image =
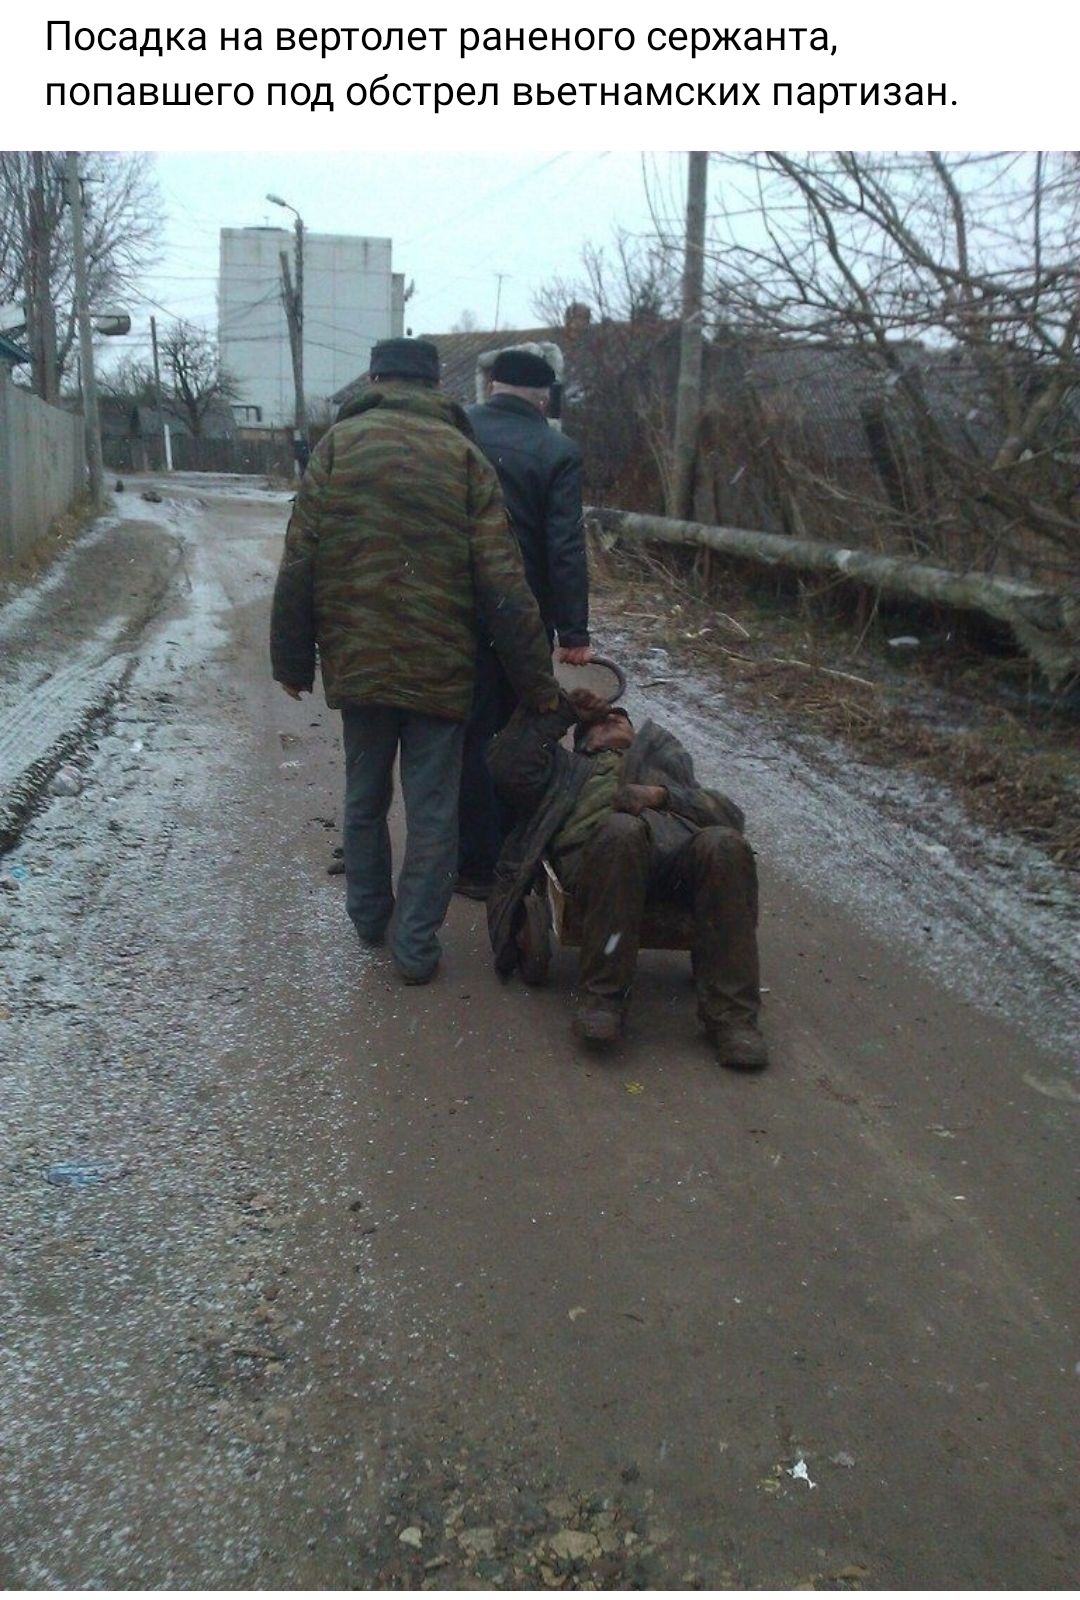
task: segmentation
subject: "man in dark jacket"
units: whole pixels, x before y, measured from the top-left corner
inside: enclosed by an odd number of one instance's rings
[[[753,853],[743,836],[743,814],[730,799],[696,784],[691,756],[673,734],[649,720],[636,732],[625,712],[583,689],[539,716],[521,707],[491,746],[488,763],[496,786],[520,817],[504,846],[488,906],[488,921],[497,969],[505,975],[516,966],[524,898],[533,885],[542,857],[548,855],[581,916],[580,985],[583,992],[574,1027],[587,1041],[612,1042],[619,1038],[635,970],[642,917],[648,904],[678,905],[693,912],[692,961],[701,1019],[722,1065],[755,1069],[767,1065],[767,1049],[757,1026],[760,1000],[757,940],[757,880]],[[558,742],[575,720],[579,725],[573,753]]]
[[[434,975],[440,957],[438,934],[453,889],[457,848],[457,803],[464,722],[472,701],[478,635],[491,638],[520,700],[535,707],[557,703],[544,624],[527,584],[494,472],[474,442],[462,408],[438,391],[438,354],[432,343],[391,338],[372,350],[369,387],[350,403],[313,453],[290,519],[273,601],[271,645],[273,675],[294,698],[313,686],[317,646],[327,704],[342,711],[347,769],[343,834],[348,913],[363,943],[381,943],[394,909],[388,817],[397,747],[408,829],[405,856],[398,883],[392,950],[404,980],[424,984]]]
[[[588,576],[582,506],[582,459],[579,447],[547,422],[546,413],[555,370],[538,354],[525,348],[500,351],[492,367],[490,394],[485,403],[467,409],[477,442],[495,467],[524,560],[525,572],[552,642],[557,635],[559,660],[583,665],[591,656],[588,623]],[[484,762],[489,740],[506,722],[514,707],[514,695],[489,641],[479,647],[474,705],[466,730],[459,815],[459,892],[486,899],[501,844],[510,822],[499,804]]]

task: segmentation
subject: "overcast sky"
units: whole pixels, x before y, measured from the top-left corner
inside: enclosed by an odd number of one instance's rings
[[[147,343],[149,313],[184,317],[215,329],[219,228],[292,223],[292,216],[264,200],[269,190],[296,206],[310,231],[391,237],[394,269],[415,282],[415,293],[406,310],[406,324],[416,332],[446,332],[469,310],[483,330],[493,327],[499,274],[503,273],[499,327],[532,326],[534,293],[554,276],[576,276],[584,243],[607,243],[617,225],[637,234],[651,231],[650,204],[678,228],[684,201],[684,156],[591,152],[491,155],[470,153],[158,154],[154,159],[167,219],[160,264],[144,279],[145,302],[132,304],[132,337],[110,341],[110,351],[140,353]]]

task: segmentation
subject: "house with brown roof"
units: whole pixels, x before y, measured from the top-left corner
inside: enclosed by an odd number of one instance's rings
[[[679,338],[678,323],[648,317],[633,322],[595,321],[584,304],[569,305],[563,325],[423,335],[439,348],[443,390],[465,406],[483,399],[483,376],[500,350],[526,345],[540,350],[560,374],[552,413],[583,448],[587,498],[599,502],[631,504],[644,489],[645,480],[656,475],[643,434],[643,418],[668,411],[674,404]],[[332,397],[335,407],[345,405],[367,382],[362,374]],[[650,510],[656,493],[648,491]]]
[[[704,398],[694,512],[699,520],[926,554],[941,550],[941,529],[951,526],[955,473],[941,470],[943,459],[990,461],[1005,437],[1005,421],[968,353],[902,341],[892,348],[888,362],[875,349],[753,336],[730,330],[706,342],[703,369]],[[569,306],[563,325],[427,335],[440,351],[444,390],[465,405],[482,398],[483,374],[500,349],[523,344],[542,348],[561,373],[561,423],[583,448],[588,501],[654,513],[664,511],[664,477],[674,422],[680,339],[678,322],[648,315],[629,321],[594,320],[585,305]],[[361,378],[333,398],[338,405],[357,391]]]

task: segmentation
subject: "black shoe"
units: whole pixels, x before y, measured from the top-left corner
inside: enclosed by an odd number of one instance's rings
[[[485,902],[489,897],[493,887],[493,879],[465,874],[459,874],[455,884],[454,893],[476,901]]]

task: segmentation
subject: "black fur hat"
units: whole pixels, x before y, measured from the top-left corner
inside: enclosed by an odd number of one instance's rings
[[[401,377],[438,383],[440,376],[439,354],[436,345],[426,340],[399,337],[378,341],[371,350],[369,374],[371,378]]]
[[[532,388],[547,388],[556,382],[556,373],[550,364],[540,356],[526,350],[509,349],[499,352],[491,368],[491,376],[494,381],[517,387]]]

